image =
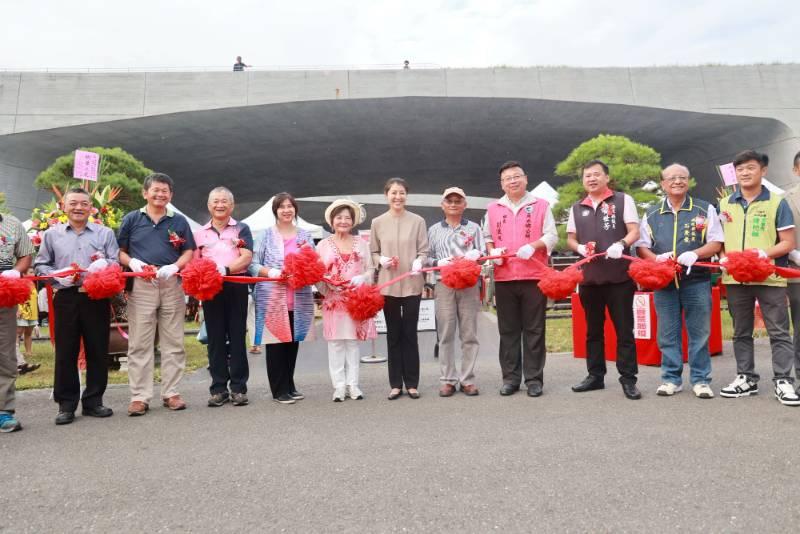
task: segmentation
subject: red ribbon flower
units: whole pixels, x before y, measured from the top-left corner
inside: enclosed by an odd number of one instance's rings
[[[170,229],[168,231],[169,241],[176,250],[179,250],[180,248],[186,241],[185,239],[180,237],[177,233]]]
[[[240,238],[235,238],[231,240],[235,248],[245,248],[246,246],[246,241]]]
[[[707,224],[706,219],[703,215],[699,215],[695,217],[695,227],[697,231],[701,231],[705,229]]]

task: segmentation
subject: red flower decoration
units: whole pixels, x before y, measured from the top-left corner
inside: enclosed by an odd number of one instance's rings
[[[12,278],[0,277],[0,307],[12,307],[26,302],[30,297],[33,286],[31,282],[24,278]]]
[[[441,275],[442,283],[452,289],[463,289],[472,287],[477,283],[480,276],[481,268],[476,262],[460,257],[455,259],[441,269]]]
[[[121,268],[118,264],[114,263],[105,268],[88,274],[83,282],[83,286],[87,293],[90,299],[98,300],[103,299],[110,298],[121,292],[125,289],[125,280]]]
[[[356,322],[365,321],[372,318],[383,308],[384,302],[384,298],[379,289],[373,285],[362,285],[355,288],[348,289],[345,294],[346,301],[345,304],[347,311],[351,318]]]
[[[296,290],[306,286],[315,284],[321,281],[325,274],[326,268],[317,252],[311,246],[302,246],[297,253],[291,253],[286,255],[284,262],[284,274],[286,277],[286,282],[289,287]]]
[[[645,260],[637,259],[632,261],[629,267],[628,272],[631,278],[644,289],[653,290],[659,290],[664,288],[672,282],[677,274],[681,272],[682,268],[678,263],[673,260],[669,260],[665,262],[658,262],[650,260]]]
[[[186,241],[185,239],[180,237],[177,233],[170,229],[168,232],[169,241],[176,250],[179,250],[180,248]]]
[[[30,238],[32,244],[36,247],[40,246],[42,241],[42,238],[39,232],[35,232],[37,233],[31,235]],[[5,237],[3,237],[3,243],[5,243]]]
[[[579,269],[573,267],[569,267],[561,271],[555,270],[548,267],[545,273],[539,281],[538,288],[544,295],[553,300],[560,300],[568,297],[574,292],[577,285],[581,283],[584,279],[583,274]]]
[[[240,238],[235,238],[231,240],[233,244],[236,248],[245,248],[246,246],[246,241]]]
[[[205,301],[213,299],[222,289],[223,283],[223,278],[217,269],[215,262],[207,258],[195,258],[187,264],[185,268],[181,271],[182,282],[183,288],[186,294],[192,296],[201,301]]]
[[[701,231],[705,229],[707,224],[706,219],[703,215],[699,215],[695,217],[695,228],[697,231]]]
[[[722,211],[720,215],[720,219],[724,222],[731,222],[734,220],[733,219],[729,212],[725,211]]]

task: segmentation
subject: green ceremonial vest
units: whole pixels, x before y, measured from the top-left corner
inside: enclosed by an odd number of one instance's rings
[[[726,251],[739,251],[755,248],[766,250],[777,244],[777,230],[775,222],[779,205],[783,197],[775,194],[771,194],[767,200],[756,200],[749,204],[746,211],[739,202],[730,202],[730,196],[720,200],[720,220],[723,225]],[[787,283],[785,279],[773,274],[763,282],[757,284],[749,283],[745,285],[763,285],[785,287]],[[722,280],[724,284],[741,284],[726,273]]]

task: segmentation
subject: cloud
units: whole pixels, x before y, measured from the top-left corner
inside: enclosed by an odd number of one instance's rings
[[[227,0],[107,2],[98,0],[40,0],[36,2],[5,0],[0,5],[5,31],[0,36],[0,68],[88,67],[115,68],[229,66],[240,53],[248,63],[261,67],[277,66],[400,65],[404,59],[443,66],[476,67],[503,65],[638,66],[711,63],[800,62],[796,33],[800,23],[793,0],[763,0],[757,8],[743,0],[672,1],[510,0],[425,0],[353,2],[339,1],[281,1]]]

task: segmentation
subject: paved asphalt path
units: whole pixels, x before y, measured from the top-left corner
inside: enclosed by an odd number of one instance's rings
[[[156,405],[145,418],[126,417],[126,387],[112,387],[105,400],[117,413],[106,421],[80,417],[71,426],[54,426],[55,407],[45,391],[21,392],[17,403],[25,431],[0,437],[3,490],[0,494],[0,532],[418,532],[422,531],[513,532],[761,531],[797,531],[800,519],[798,472],[800,468],[800,408],[783,407],[772,396],[769,379],[762,380],[762,394],[755,398],[699,400],[686,391],[673,398],[656,397],[659,368],[641,367],[639,383],[646,397],[640,401],[625,400],[611,366],[605,390],[575,395],[569,387],[585,376],[585,364],[568,354],[548,357],[544,396],[532,400],[523,394],[501,398],[496,331],[490,315],[481,318],[481,354],[478,369],[479,397],[437,397],[438,364],[432,357],[434,334],[421,334],[422,370],[421,399],[387,400],[386,364],[362,365],[363,401],[331,402],[325,347],[320,341],[302,345],[296,383],[307,399],[290,406],[278,405],[268,396],[262,356],[251,359],[250,406],[206,408],[208,377],[204,370],[187,377],[182,388],[190,409],[174,414]],[[729,343],[723,356],[714,358],[714,390],[733,378],[734,364]],[[757,367],[764,377],[771,376],[767,342],[759,341]]]

